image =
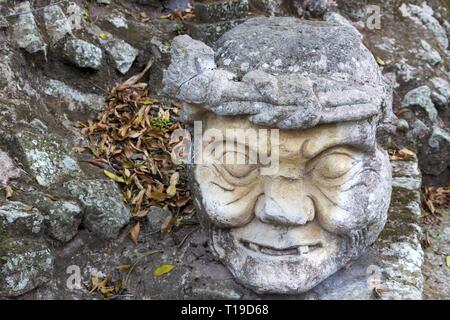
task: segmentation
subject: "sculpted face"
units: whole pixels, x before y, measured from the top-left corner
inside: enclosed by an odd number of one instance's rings
[[[185,35],[176,37],[172,42],[171,63],[164,75],[164,84],[167,93],[183,101],[183,120],[189,124],[196,120],[202,123],[204,135],[203,143],[194,145],[194,154],[201,153],[204,160],[189,167],[195,201],[201,221],[210,237],[210,244],[214,252],[242,284],[260,293],[298,293],[307,291],[357,257],[376,239],[384,226],[391,193],[391,173],[387,154],[376,144],[377,130],[388,126],[392,118],[391,97],[374,57],[361,41],[361,35],[347,26],[327,22],[307,21],[284,17],[269,18],[261,17],[249,20],[224,34],[215,44],[216,50]],[[246,134],[246,130],[260,133],[260,129],[278,129],[278,139],[262,142],[259,135]],[[276,161],[276,165],[254,155],[260,156],[262,146],[271,151],[268,159]],[[212,129],[221,135],[209,135]]]
[[[387,206],[386,201],[390,196],[390,188],[378,188],[391,176],[387,155],[378,148],[374,136],[375,126],[368,120],[357,122],[324,125],[304,130],[279,130],[278,170],[264,174],[263,165],[251,163],[237,164],[218,159],[216,149],[220,145],[222,149],[219,154],[228,156],[237,152],[232,134],[226,134],[226,129],[260,129],[242,118],[217,116],[210,113],[205,119],[206,130],[212,128],[221,130],[225,141],[203,141],[203,163],[194,167],[194,179],[197,185],[196,200],[210,233],[212,248],[240,282],[258,292],[270,292],[287,293],[307,291],[339,269],[376,239],[385,222]],[[246,138],[245,159],[258,148],[258,141]]]

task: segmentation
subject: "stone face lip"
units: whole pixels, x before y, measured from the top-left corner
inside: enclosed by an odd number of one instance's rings
[[[250,121],[255,124],[283,128],[309,128],[318,124],[362,119],[382,115],[382,121],[389,122],[392,117],[391,104],[387,92],[388,88],[372,55],[362,44],[360,34],[347,25],[331,22],[318,22],[304,21],[294,18],[285,17],[281,18],[258,18],[250,19],[224,34],[216,43],[216,52],[202,42],[196,41],[185,35],[176,37],[172,43],[171,64],[165,73],[164,82],[166,91],[176,95],[180,99],[198,108],[212,111],[220,115],[247,115]]]
[[[16,22],[14,23],[12,36],[19,48],[24,49],[28,52],[32,54],[37,52],[46,50],[46,46],[42,39],[37,26],[33,14],[29,12],[31,11],[31,7],[30,2],[26,1],[19,4],[15,7],[15,13],[23,13],[18,16]]]
[[[75,180],[65,183],[64,186],[71,195],[79,200],[84,210],[84,218],[83,223],[87,229],[97,234],[106,239],[112,239],[117,238],[123,227],[128,224],[131,218],[131,214],[129,209],[123,202],[122,195],[118,187],[114,182],[107,180]]]
[[[101,49],[90,43],[83,40],[77,39],[69,40],[65,43],[64,48],[64,55],[67,60],[72,63],[79,67],[84,68],[99,69],[102,59],[102,53]]]

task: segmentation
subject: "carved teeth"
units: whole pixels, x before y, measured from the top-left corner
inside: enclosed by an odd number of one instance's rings
[[[300,246],[298,249],[299,253],[304,254],[308,254],[309,252],[309,247],[307,246]]]

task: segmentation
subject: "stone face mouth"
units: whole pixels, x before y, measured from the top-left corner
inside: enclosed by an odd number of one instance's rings
[[[322,248],[322,243],[320,242],[314,244],[300,245],[292,246],[284,248],[275,248],[270,246],[258,244],[244,239],[240,239],[240,243],[248,250],[268,255],[275,256],[298,255],[304,255],[308,254],[317,249]]]

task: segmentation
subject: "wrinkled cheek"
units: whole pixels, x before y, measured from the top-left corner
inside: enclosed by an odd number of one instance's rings
[[[342,194],[332,202],[329,199],[322,195],[315,197],[317,216],[320,225],[326,230],[335,234],[348,234],[349,232],[363,228],[369,223],[367,215],[353,201],[351,196],[347,197],[347,195]]]
[[[261,193],[261,189],[258,184],[242,187],[235,187],[233,191],[226,191],[217,185],[219,178],[209,175],[203,175],[197,178],[200,189],[200,200],[203,208],[203,212],[212,223],[220,227],[237,227],[242,226],[250,222],[254,217],[254,208],[258,198]],[[201,180],[202,177],[206,179]]]
[[[371,170],[361,173],[362,177],[355,177],[357,181],[353,181],[353,186],[345,190],[327,190],[323,187],[321,192],[317,192],[315,198],[315,202],[317,213],[317,218],[321,226],[328,231],[337,234],[347,234],[351,232],[365,228],[372,223],[383,219],[386,212],[390,197],[391,186],[390,167],[382,158],[381,161]]]

